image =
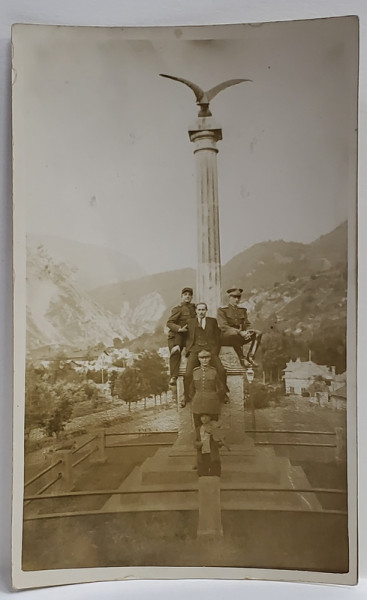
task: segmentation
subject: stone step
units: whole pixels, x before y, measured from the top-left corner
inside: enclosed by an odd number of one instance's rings
[[[235,455],[243,456],[260,454],[259,449],[255,447],[253,442],[250,438],[243,444],[231,444],[229,450],[223,446],[220,450],[221,456],[237,456]],[[174,444],[170,449],[164,448],[159,449],[156,454],[162,451],[166,452],[170,456],[190,456],[196,454],[196,450],[193,444],[187,445]],[[274,454],[274,450],[270,447],[260,449],[266,451],[268,455]]]
[[[274,454],[270,452],[263,453],[258,451],[254,454],[243,453],[240,447],[238,451],[221,454],[221,462],[223,470],[243,470],[255,465],[260,469],[267,471],[274,471],[278,465],[284,468],[289,466],[289,460],[285,457],[278,457]],[[183,471],[190,469],[197,463],[197,451],[176,455],[166,448],[161,448],[151,457],[147,459],[142,467],[142,472],[149,471],[169,471],[181,469]]]
[[[149,485],[154,483],[163,485],[164,484],[174,483],[178,484],[183,483],[193,483],[197,481],[197,472],[191,468],[183,470],[179,465],[177,469],[172,468],[163,471],[157,470],[153,470],[143,471],[141,474],[141,481],[142,485]]]
[[[154,483],[160,484],[175,483],[194,483],[197,479],[197,471],[193,469],[193,463],[185,467],[184,465],[163,465],[151,465],[141,470],[141,481],[142,485],[146,485]],[[276,465],[271,468],[264,469],[262,464],[248,464],[230,463],[222,468],[222,473],[221,478],[223,481],[244,482],[271,482],[276,483],[280,481],[281,469]]]
[[[294,493],[270,491],[266,492],[262,491],[230,490],[226,491],[221,480],[220,501],[222,510],[305,510],[310,511],[319,509],[318,502],[313,493]],[[147,511],[192,510],[198,510],[198,489],[185,491],[167,493],[167,488],[155,493],[140,493],[117,496],[113,497],[113,501],[105,504],[100,512],[106,512],[111,510],[132,512]]]
[[[196,471],[191,472],[190,481],[160,482],[142,483],[141,467],[136,467],[125,480],[120,487],[121,495],[112,495],[102,508],[101,512],[121,511],[128,512],[176,510],[198,510],[198,485],[199,479]],[[275,492],[276,488],[288,487],[281,481],[264,481],[261,472],[258,477],[251,480],[238,476],[234,479],[223,474],[220,480],[222,510],[320,510],[321,506],[313,492]],[[292,467],[289,473],[288,488],[295,487],[294,480],[302,475],[298,467]],[[249,491],[243,488],[255,488],[257,487],[267,488],[272,491]],[[137,491],[131,494],[123,494],[124,491]],[[306,487],[304,479],[303,475],[302,487]],[[153,492],[146,492],[147,488]],[[181,491],[176,491],[178,487]]]

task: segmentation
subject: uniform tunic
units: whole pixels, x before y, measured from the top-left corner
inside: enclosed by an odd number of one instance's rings
[[[181,351],[185,345],[187,336],[187,332],[179,332],[179,329],[187,325],[189,319],[193,318],[196,313],[194,304],[183,302],[181,304],[172,308],[171,313],[167,322],[167,326],[169,330],[168,335],[168,345],[170,352],[175,346],[179,346]],[[178,377],[181,358],[181,352],[178,352],[170,356],[169,362],[170,364],[170,373],[171,377]]]
[[[198,367],[193,370],[192,391],[193,395],[192,404],[192,410],[194,414],[207,414],[212,415],[219,414],[220,410],[220,392],[223,386],[218,376],[217,370],[213,367],[209,366],[205,368]]]
[[[226,336],[231,335],[235,335],[239,333],[239,331],[246,331],[250,325],[248,317],[246,308],[236,306],[228,305],[228,306],[219,308],[217,312],[217,318],[218,324],[222,334]]]
[[[192,303],[188,303],[184,302],[179,305],[172,308],[171,313],[167,322],[167,326],[169,330],[168,338],[173,338],[177,334],[179,329],[187,324],[188,320],[196,316],[195,305]]]

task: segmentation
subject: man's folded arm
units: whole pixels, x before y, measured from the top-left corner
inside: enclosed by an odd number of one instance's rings
[[[176,322],[179,320],[180,314],[180,307],[176,307],[172,308],[171,313],[167,322],[166,325],[170,330],[176,333],[180,330],[180,325]]]

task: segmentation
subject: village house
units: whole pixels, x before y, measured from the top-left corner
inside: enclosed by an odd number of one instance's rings
[[[326,383],[330,392],[333,392],[337,388],[342,386],[343,382],[345,382],[345,373],[341,375],[336,375],[335,369],[334,365],[330,368],[325,365],[318,365],[311,360],[302,362],[298,357],[296,361],[289,361],[286,366],[283,377],[285,388],[285,393],[288,394],[301,395],[307,392],[308,389],[317,379],[322,378]]]
[[[347,394],[346,393],[346,384],[345,384],[340,387],[334,390],[330,393],[330,403],[333,408],[340,409],[346,409]]]

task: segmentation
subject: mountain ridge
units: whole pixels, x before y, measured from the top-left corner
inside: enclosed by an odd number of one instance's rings
[[[43,246],[28,250],[27,287],[28,305],[27,312],[28,346],[34,348],[54,343],[81,347],[102,342],[112,345],[113,337],[129,340],[136,339],[143,335],[153,336],[159,330],[156,341],[162,340],[162,329],[165,325],[171,307],[179,303],[181,290],[185,285],[194,287],[195,271],[190,268],[168,271],[110,284],[87,291],[79,286],[73,275],[73,269],[64,264],[59,264],[49,256]],[[244,289],[243,305],[247,306],[253,325],[266,332],[275,326],[285,333],[311,336],[327,322],[343,327],[346,320],[347,226],[345,222],[331,232],[308,244],[279,240],[258,243],[235,256],[222,267],[223,291],[234,284]],[[89,332],[80,327],[79,322],[83,323]],[[85,310],[89,315],[89,320],[84,318]]]

